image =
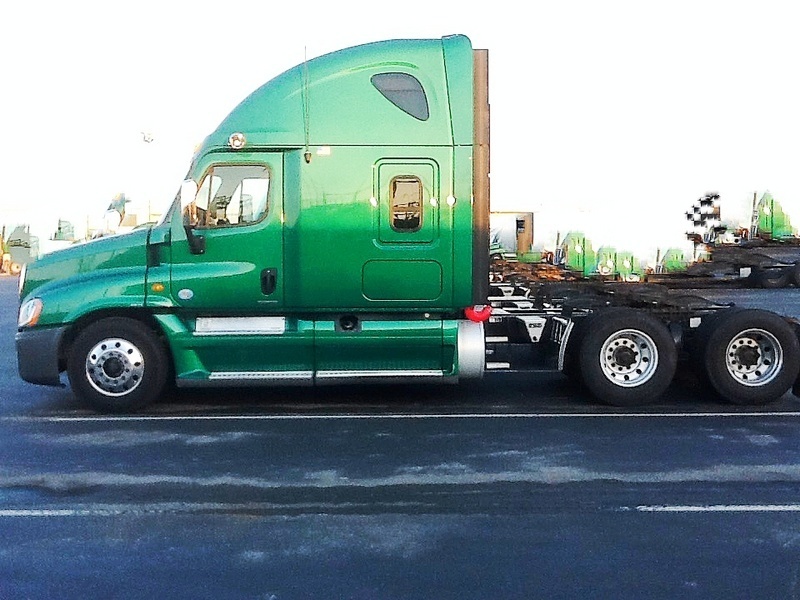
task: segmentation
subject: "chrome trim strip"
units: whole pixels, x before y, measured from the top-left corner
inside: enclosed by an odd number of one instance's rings
[[[245,372],[212,372],[209,376],[209,380],[266,380],[271,381],[276,380],[299,379],[311,379],[313,376],[313,371],[247,371]]]
[[[243,387],[262,386],[313,386],[313,371],[252,371],[250,372],[210,372],[208,379],[176,379],[176,385],[180,388],[194,388],[239,386]]]
[[[336,370],[318,371],[316,374],[316,379],[335,380],[355,378],[417,378],[421,377],[436,378],[440,378],[444,377],[443,371],[439,370],[368,370],[358,371]]]
[[[486,362],[486,370],[507,370],[511,367],[510,363],[506,362]]]
[[[242,335],[280,335],[286,332],[286,317],[198,317],[196,320],[194,336],[203,336]]]

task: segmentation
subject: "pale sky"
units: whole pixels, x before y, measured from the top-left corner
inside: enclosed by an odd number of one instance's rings
[[[686,209],[707,190],[721,192],[723,220],[745,219],[754,192],[771,191],[800,224],[800,87],[797,82],[800,12],[793,2],[640,1],[504,2],[439,1],[365,2],[186,1],[74,2],[15,2],[4,9],[0,47],[3,59],[2,158],[7,174],[0,203],[0,224],[30,223],[41,238],[50,237],[60,216],[82,227],[88,217],[98,221],[114,194],[124,192],[138,204],[166,205],[178,188],[195,147],[243,97],[267,80],[303,60],[345,47],[382,39],[439,37],[459,32],[468,35],[476,48],[489,48],[492,119],[492,210],[536,211],[535,242],[552,249],[556,231],[583,230],[597,246],[608,244],[637,252],[642,258],[671,246],[685,246]],[[155,141],[146,145],[140,132],[151,132]]]

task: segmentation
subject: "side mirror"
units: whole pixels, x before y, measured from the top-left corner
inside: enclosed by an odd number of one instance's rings
[[[185,210],[191,203],[195,201],[198,189],[196,182],[190,179],[183,181],[181,188],[181,209]]]
[[[180,198],[181,210],[184,216],[184,228],[186,232],[189,248],[191,253],[196,255],[205,253],[205,237],[195,235],[194,230],[195,223],[190,215],[193,211],[189,208],[195,201],[198,189],[197,183],[190,179],[184,181],[181,186],[181,194]]]

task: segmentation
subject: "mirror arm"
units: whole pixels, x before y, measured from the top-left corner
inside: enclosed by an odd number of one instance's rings
[[[206,249],[206,241],[204,236],[199,236],[195,234],[191,216],[188,211],[189,206],[195,201],[198,189],[196,183],[191,179],[186,179],[181,186],[180,196],[182,217],[184,220],[184,226],[190,251],[194,255],[204,254]]]
[[[187,236],[187,240],[191,254],[198,255],[204,254],[206,249],[206,241],[204,236],[195,235],[193,226],[187,225],[183,225]]]

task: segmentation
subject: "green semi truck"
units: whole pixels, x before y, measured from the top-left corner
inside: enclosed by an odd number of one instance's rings
[[[800,347],[793,323],[769,311],[743,310],[647,288],[582,287],[581,291],[489,284],[489,137],[488,52],[473,49],[467,36],[457,35],[440,39],[383,41],[341,50],[303,63],[261,86],[233,110],[199,148],[176,198],[157,224],[52,253],[29,265],[20,279],[19,327],[16,339],[20,377],[32,383],[58,386],[65,371],[74,394],[99,411],[131,411],[157,400],[171,380],[180,387],[264,385],[314,385],[363,382],[460,382],[482,377],[488,371],[561,369],[606,403],[630,405],[654,401],[667,389],[684,355],[721,396],[737,403],[763,403],[781,396],[794,384],[800,370]]]

